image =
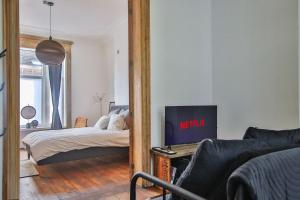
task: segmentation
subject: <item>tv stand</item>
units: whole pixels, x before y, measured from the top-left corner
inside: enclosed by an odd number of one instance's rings
[[[189,144],[187,145],[180,145],[172,146],[172,151],[176,152],[176,154],[172,154],[172,155],[153,150],[151,150],[151,153],[153,161],[153,165],[154,169],[153,168],[154,176],[155,176],[167,182],[171,182],[172,180],[172,167],[177,167],[175,166],[174,166],[177,161],[181,159],[190,159],[193,154],[196,150],[197,146],[197,144]]]
[[[153,146],[152,151],[156,151],[164,154],[171,155],[176,154],[176,152],[171,150],[167,148],[155,147],[154,148]]]

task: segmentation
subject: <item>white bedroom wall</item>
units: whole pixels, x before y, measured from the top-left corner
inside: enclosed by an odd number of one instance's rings
[[[102,38],[105,42],[105,47],[107,64],[110,71],[110,76],[112,72],[111,80],[113,80],[113,95],[112,100],[115,101],[116,105],[129,105],[129,56],[128,33],[128,16],[127,16],[112,24],[111,25],[102,36]]]
[[[114,59],[114,93],[115,101],[117,105],[129,105],[129,80],[128,71],[129,65],[128,67],[129,59],[128,61],[129,56],[128,41],[128,19],[124,19],[124,20],[117,24],[113,29],[113,33]]]
[[[297,70],[298,62],[298,23],[297,0],[228,0],[224,1],[212,0],[213,56],[213,95],[214,103],[218,105],[218,129],[219,137],[228,139],[235,138],[241,138],[248,126],[255,126],[265,128],[275,129],[294,128],[298,126],[298,68]]]
[[[109,76],[110,71],[107,64],[106,54],[104,46],[101,41],[92,39],[82,38],[73,38],[74,43],[72,47],[72,119],[73,123],[77,116],[84,116],[88,118],[88,125],[93,126],[100,116],[101,108],[100,103],[94,100],[93,96],[94,97],[98,95],[100,96],[105,95],[102,105],[103,110],[102,113],[107,113],[108,106],[108,102],[110,101],[113,92],[111,89],[114,81],[110,79]]]
[[[151,130],[152,146],[158,146],[162,145],[164,105],[197,105],[202,104],[206,105],[212,103],[212,77],[211,54],[211,5],[210,0],[150,0],[151,39]]]
[[[110,81],[108,85],[108,91],[110,91],[106,98],[107,103],[109,103],[111,101],[115,101],[115,80],[114,82],[115,75],[114,70],[115,72],[114,66],[115,68],[115,50],[113,44],[113,39],[112,35],[108,35],[110,36],[106,36],[104,40],[103,38],[103,46],[105,62],[106,68],[108,69],[107,78]],[[107,111],[104,112],[105,115],[108,111],[108,108],[107,107]]]

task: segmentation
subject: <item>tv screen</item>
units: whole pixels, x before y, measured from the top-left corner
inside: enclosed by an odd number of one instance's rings
[[[165,106],[165,145],[168,146],[182,144],[197,143],[204,139],[209,138],[214,139],[212,138],[217,138],[217,106]]]

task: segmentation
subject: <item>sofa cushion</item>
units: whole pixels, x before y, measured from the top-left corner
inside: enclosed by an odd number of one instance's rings
[[[243,139],[258,139],[275,142],[278,144],[282,145],[291,144],[300,143],[300,129],[282,130],[272,130],[262,129],[251,127],[249,127],[246,131],[244,137],[243,135]]]
[[[267,141],[253,139],[243,140],[212,140],[208,139],[201,142],[198,147],[189,164],[178,180],[176,184],[177,185],[202,197],[206,198],[213,192],[215,188],[222,179],[226,171],[232,162],[240,155],[245,152],[257,149],[265,149],[278,146],[276,140],[274,143]],[[177,199],[174,195],[173,199]]]
[[[215,188],[211,193],[207,199],[210,200],[219,200],[226,199],[227,195],[226,191],[227,187],[227,182],[232,173],[239,167],[251,159],[260,156],[270,153],[294,148],[299,148],[300,144],[292,144],[294,145],[289,145],[271,148],[263,149],[264,150],[257,149],[245,152],[238,156],[230,165],[226,170],[226,171],[222,178],[218,183],[218,184]]]

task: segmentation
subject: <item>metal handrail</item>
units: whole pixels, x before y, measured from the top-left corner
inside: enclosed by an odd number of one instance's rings
[[[163,199],[165,199],[165,191],[167,190],[175,194],[183,199],[188,200],[205,200],[205,199],[190,192],[182,188],[175,185],[170,184],[161,180],[156,177],[155,177],[143,172],[138,172],[132,177],[130,185],[130,200],[136,200],[136,184],[138,179],[141,178],[146,180],[154,184],[163,188],[164,194]]]

